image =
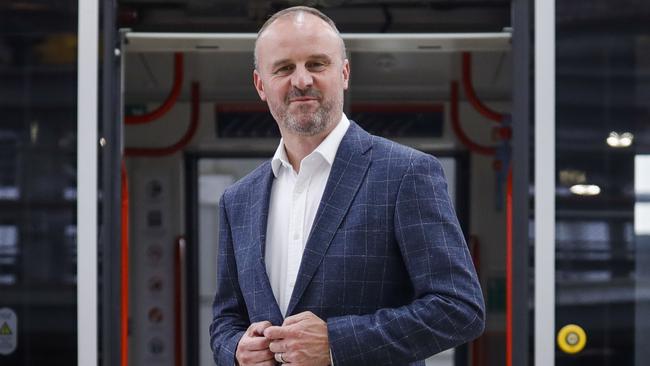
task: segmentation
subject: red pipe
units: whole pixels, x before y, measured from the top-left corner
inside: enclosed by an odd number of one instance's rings
[[[191,109],[190,124],[184,136],[179,141],[172,145],[160,148],[125,148],[125,156],[155,157],[159,157],[173,154],[181,150],[186,146],[187,146],[195,134],[198,128],[198,123],[200,108],[199,101],[200,103],[200,88],[198,83],[193,82],[191,88]]]
[[[513,310],[512,305],[512,264],[513,259],[512,255],[513,239],[513,213],[512,178],[512,168],[510,168],[508,172],[506,194],[506,269],[506,366],[512,366],[512,315]]]
[[[174,317],[175,339],[174,343],[175,357],[175,366],[182,366],[183,354],[182,340],[183,338],[182,315],[182,304],[183,292],[182,288],[183,258],[185,240],[183,236],[178,236],[175,241],[174,262],[174,312]]]
[[[467,52],[463,52],[462,57],[462,80],[466,96],[469,101],[479,113],[491,120],[499,123],[503,121],[503,114],[493,111],[482,103],[477,96],[473,87],[472,83],[471,60],[471,54]]]
[[[120,319],[121,366],[128,366],[128,330],[129,308],[129,202],[128,179],[126,168],[124,159],[122,160],[121,169],[121,188],[122,192],[121,207],[121,257],[120,280],[121,284],[120,295],[120,304],[121,308]]]
[[[484,155],[495,155],[496,151],[495,147],[484,146],[473,142],[464,132],[460,124],[458,106],[458,83],[452,80],[451,85],[451,111],[450,111],[452,123],[452,127],[459,140],[473,152]]]
[[[181,92],[183,80],[183,53],[174,53],[174,80],[172,88],[166,100],[158,108],[151,112],[143,115],[137,115],[125,116],[125,124],[143,124],[148,123],[159,118],[169,111],[175,104]]]

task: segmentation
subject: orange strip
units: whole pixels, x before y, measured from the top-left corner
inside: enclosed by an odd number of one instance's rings
[[[183,335],[182,320],[182,295],[183,297],[182,288],[182,244],[184,240],[183,236],[178,236],[175,241],[174,260],[174,316],[175,338],[174,344],[175,354],[175,366],[182,366],[182,362],[183,356],[182,351],[182,339]]]
[[[509,168],[507,180],[506,207],[506,233],[507,237],[506,258],[506,366],[512,366],[512,284],[512,255],[513,237],[512,232],[513,226],[512,191],[512,167]]]
[[[120,326],[121,344],[121,366],[128,366],[128,329],[129,307],[129,225],[129,202],[128,179],[124,160],[122,160],[121,169],[121,188],[122,192],[121,209],[121,268],[120,272],[121,280],[121,288],[120,292],[121,300]]]

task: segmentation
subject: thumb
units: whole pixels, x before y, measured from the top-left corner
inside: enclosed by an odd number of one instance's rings
[[[264,330],[272,325],[269,321],[261,321],[263,322],[254,323],[249,329],[249,335],[252,336],[263,336],[264,332]]]

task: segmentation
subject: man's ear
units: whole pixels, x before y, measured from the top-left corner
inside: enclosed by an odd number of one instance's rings
[[[266,101],[266,96],[264,91],[264,87],[260,76],[258,71],[256,69],[254,70],[253,71],[253,80],[255,88],[258,93],[258,94],[262,101]]]
[[[347,90],[348,88],[349,81],[350,77],[350,68],[349,61],[350,60],[346,59],[343,62],[342,73],[344,90]]]

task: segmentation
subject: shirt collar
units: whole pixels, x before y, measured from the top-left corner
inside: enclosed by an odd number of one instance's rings
[[[345,114],[343,113],[341,118],[337,125],[330,133],[309,156],[316,153],[322,156],[325,161],[331,166],[333,164],[338,148],[350,125],[350,123]],[[284,145],[283,139],[281,139],[279,144],[271,161],[272,170],[276,178],[278,177],[280,167],[283,166],[288,169],[293,169],[289,162]]]

